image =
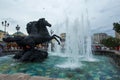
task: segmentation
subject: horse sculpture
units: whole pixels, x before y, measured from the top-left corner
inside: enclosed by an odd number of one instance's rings
[[[46,21],[45,18],[42,18],[37,21],[31,22],[27,24],[27,31],[29,35],[30,36],[27,36],[24,40],[25,42],[29,42],[27,44],[32,47],[33,47],[38,44],[42,44],[43,43],[48,42],[53,39],[55,39],[58,43],[59,44],[60,44],[59,40],[56,38],[59,38],[61,42],[61,38],[58,36],[54,34],[55,35],[50,36],[48,31],[46,27],[47,26],[51,27],[51,24]],[[32,44],[29,44],[30,43]]]
[[[40,61],[46,58],[47,58],[48,54],[46,51],[42,51],[38,50],[40,51],[34,49],[34,48],[37,44],[41,44],[47,42],[48,42],[53,39],[55,39],[58,43],[59,45],[60,43],[58,39],[57,39],[58,37],[61,41],[61,38],[58,36],[54,34],[55,35],[50,36],[48,31],[46,27],[47,26],[51,27],[51,24],[46,21],[45,18],[42,18],[37,21],[30,22],[27,24],[27,28],[26,28],[29,35],[25,37],[15,36],[17,37],[9,37],[2,39],[6,42],[16,42],[19,46],[24,47],[24,49],[22,53],[19,53],[14,56],[15,59],[20,59],[22,61]],[[29,46],[29,48],[26,48],[26,46]]]

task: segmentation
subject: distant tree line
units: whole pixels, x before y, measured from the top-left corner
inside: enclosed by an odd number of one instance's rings
[[[114,38],[115,37],[110,37],[106,39],[103,39],[101,42],[101,43],[108,47],[116,47],[120,45],[120,39]]]
[[[110,38],[104,39],[102,40],[101,43],[108,47],[113,47],[114,48],[120,46],[120,39],[112,37],[108,37]],[[116,22],[117,23],[113,23],[113,30],[115,30],[119,35],[120,33],[120,23]]]

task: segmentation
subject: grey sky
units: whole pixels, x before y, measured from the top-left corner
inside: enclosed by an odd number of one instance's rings
[[[16,31],[15,28],[18,23],[22,29],[19,30],[25,33],[26,33],[26,24],[30,21],[37,20],[42,17],[44,17],[53,25],[54,25],[52,28],[55,28],[55,24],[56,25],[59,24],[60,29],[63,29],[64,31],[64,26],[62,26],[62,22],[63,24],[64,22],[67,16],[68,17],[72,20],[72,19],[77,18],[81,18],[81,15],[85,13],[83,12],[87,7],[88,11],[89,17],[91,29],[92,29],[92,32],[106,32],[111,35],[115,34],[114,33],[112,30],[113,26],[112,25],[113,22],[118,22],[120,19],[120,13],[119,15],[120,9],[120,0],[0,0],[0,21],[7,20],[9,21],[10,25],[7,29],[8,32],[12,34],[13,33]],[[0,29],[4,30],[2,29],[4,29],[0,24]]]

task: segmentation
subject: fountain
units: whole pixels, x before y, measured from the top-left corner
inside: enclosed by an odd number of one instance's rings
[[[30,53],[32,57],[34,54],[39,54],[39,55],[37,58],[38,60],[38,57],[42,55],[40,54],[42,53],[47,55],[47,57],[44,56],[42,60],[45,60],[41,62],[34,62],[30,61],[26,63],[17,61],[11,58],[15,55],[12,55],[0,57],[0,73],[8,74],[21,73],[25,73],[34,76],[42,76],[54,78],[63,78],[69,80],[118,80],[120,79],[119,74],[120,76],[120,69],[110,62],[111,60],[111,58],[100,56],[98,56],[92,55],[91,48],[91,40],[90,29],[89,25],[88,14],[81,14],[81,17],[79,18],[69,19],[71,18],[67,17],[63,24],[64,25],[66,29],[66,33],[65,50],[64,52],[61,52],[60,46],[55,44],[56,48],[53,48],[56,50],[53,50],[54,52],[51,51],[51,43],[49,47],[49,52],[40,51],[36,50],[33,49],[33,44],[32,46],[30,45],[28,46],[27,51],[22,53],[25,53],[23,54]],[[17,42],[19,45],[19,40],[21,43],[25,43],[24,42],[23,38],[19,37],[13,37],[15,38],[11,38],[3,39],[8,42],[13,40]],[[38,38],[43,40],[43,37],[41,38],[42,37]],[[29,38],[29,36],[27,40],[31,39]],[[42,43],[42,42],[43,41],[39,42]],[[23,40],[22,42],[20,41]],[[26,50],[26,45],[25,48]],[[84,0],[86,1],[88,0]],[[57,30],[56,32],[58,32]],[[29,35],[30,37],[30,34]],[[30,46],[30,49],[29,47]]]
[[[50,40],[55,39],[58,43],[59,44],[60,44],[59,40],[57,38],[61,39],[60,37],[54,34],[55,35],[50,36],[46,27],[47,26],[51,27],[51,24],[46,21],[45,18],[42,18],[37,21],[34,21],[30,22],[27,24],[27,28],[26,28],[29,35],[25,37],[17,36],[13,37],[9,37],[3,38],[3,41],[8,42],[15,42],[19,45],[17,46],[23,47],[23,51],[19,53],[15,54],[16,55],[12,58],[17,59],[20,61],[25,62],[40,62],[47,58],[48,56],[48,55],[47,51],[44,51],[35,49],[35,46],[39,44],[41,44],[47,42],[47,44]]]
[[[88,33],[85,29],[83,31],[83,28],[79,27],[83,25],[82,23],[81,25],[79,19],[75,19],[74,23],[72,23],[74,25],[69,25],[70,21],[68,21],[69,19],[67,18],[65,22],[66,28],[68,28],[66,34],[66,50],[64,53],[59,51],[58,49],[58,53],[54,52],[48,52],[48,58],[44,58],[46,59],[44,61],[40,63],[32,62],[25,63],[16,61],[13,59],[11,58],[15,55],[12,55],[0,57],[0,73],[9,74],[20,73],[24,73],[28,74],[32,76],[42,76],[54,78],[62,78],[70,80],[80,80],[78,79],[85,80],[116,80],[120,79],[119,74],[120,76],[119,68],[118,68],[110,62],[111,59],[107,57],[95,56],[94,57],[99,60],[95,61],[97,60],[94,61],[93,55],[87,53],[91,53],[90,48],[91,50],[90,43],[91,43],[89,34]],[[69,28],[70,26],[73,28]],[[38,51],[35,52],[39,53]],[[68,32],[71,31],[73,32]],[[77,44],[79,43],[80,45]],[[79,30],[81,31],[78,31]],[[71,46],[72,45],[74,46]]]
[[[54,53],[52,54],[55,55],[68,58],[66,62],[56,65],[58,67],[65,68],[69,68],[73,69],[78,68],[82,66],[81,61],[97,61],[97,59],[96,59],[92,56],[91,47],[91,36],[89,28],[90,30],[90,28],[87,22],[88,22],[88,19],[82,15],[81,18],[81,19],[80,21],[77,17],[74,21],[73,18],[70,22],[70,19],[68,17],[66,18],[64,26],[66,27],[66,32],[65,51],[64,53],[60,52],[60,47],[58,46],[54,49],[58,50]]]

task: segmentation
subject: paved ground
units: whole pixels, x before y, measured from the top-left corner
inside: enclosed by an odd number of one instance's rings
[[[6,74],[0,74],[0,80],[65,80],[63,79],[48,78],[44,77],[34,76],[31,77],[30,75],[21,73],[17,73],[17,74],[10,75]]]

